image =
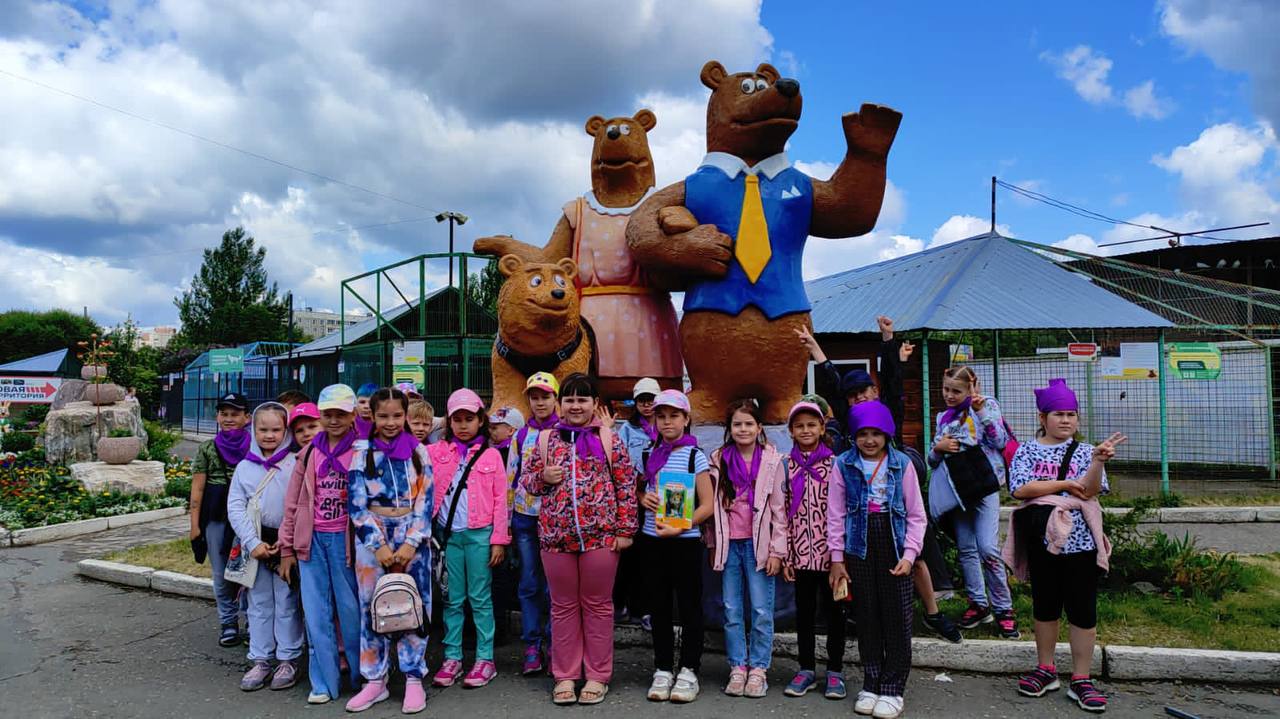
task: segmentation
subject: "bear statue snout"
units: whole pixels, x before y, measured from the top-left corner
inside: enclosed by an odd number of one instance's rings
[[[551,291],[551,296],[555,299],[560,300],[565,298],[566,294],[565,290],[561,289],[555,289]]]
[[[776,81],[775,86],[780,93],[785,97],[792,98],[799,94],[800,87],[797,80],[788,78],[783,78]]]
[[[619,138],[621,134],[619,129],[616,125],[614,126],[610,126],[606,133],[608,138],[612,140],[615,140]]]

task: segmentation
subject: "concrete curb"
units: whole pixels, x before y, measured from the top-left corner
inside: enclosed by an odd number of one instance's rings
[[[93,518],[58,524],[17,530],[0,530],[0,547],[15,546],[30,546],[95,533],[111,529],[160,520],[187,514],[186,507],[170,507],[122,515]]]
[[[1280,653],[1138,647],[1115,645],[1095,647],[1091,670],[1096,676],[1119,680],[1173,680],[1272,685],[1280,681]],[[914,638],[912,644],[912,663],[914,667],[1003,675],[1018,674],[1033,666],[1036,658],[1034,642],[1025,641],[969,639],[958,645],[935,638]],[[77,563],[77,573],[96,580],[206,600],[213,600],[212,580],[166,571],[88,558]],[[651,646],[650,634],[636,625],[615,626],[615,642],[621,646]],[[795,633],[776,633],[774,639],[773,656],[794,659],[799,652]],[[1055,661],[1060,666],[1071,666],[1070,645],[1060,642],[1055,649]],[[846,661],[858,662],[856,639],[846,642]],[[825,644],[818,642],[816,659],[825,660]],[[707,646],[707,652],[721,654],[721,647]]]
[[[1280,522],[1280,507],[1262,506],[1264,507],[1175,507],[1154,509],[1140,520],[1140,524],[1185,523],[1229,524],[1238,523],[1267,522]],[[1103,508],[1107,514],[1122,515],[1130,513],[1133,509],[1120,507]],[[1009,506],[1001,506],[1001,522],[1007,522],[1015,507]]]

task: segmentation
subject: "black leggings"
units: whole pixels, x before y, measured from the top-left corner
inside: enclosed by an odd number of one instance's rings
[[[795,587],[796,616],[799,666],[801,670],[816,670],[815,650],[816,640],[815,618],[820,605],[826,611],[826,625],[827,671],[838,673],[842,671],[845,644],[846,602],[833,601],[828,572],[813,570],[796,570]]]
[[[1019,522],[1031,519],[1021,538],[1030,574],[1034,619],[1043,622],[1059,621],[1064,611],[1071,625],[1085,630],[1095,628],[1097,621],[1097,584],[1099,571],[1096,550],[1056,555],[1049,553],[1044,543],[1044,530],[1048,512],[1039,511],[1027,517],[1019,515]]]
[[[659,539],[646,536],[644,542],[643,580],[647,591],[647,604],[651,617],[655,669],[674,673],[677,669],[674,663],[674,637],[673,596],[678,607],[682,629],[679,666],[699,672],[704,642],[704,627],[702,607],[702,566],[704,562],[704,544],[700,538],[681,538]]]

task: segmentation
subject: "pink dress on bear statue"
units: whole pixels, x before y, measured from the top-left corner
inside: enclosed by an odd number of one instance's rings
[[[594,330],[599,377],[680,377],[683,373],[675,311],[668,292],[651,288],[643,270],[633,261],[626,242],[625,231],[630,214],[648,195],[631,207],[619,208],[603,207],[589,191],[585,196],[569,202],[563,208],[564,214],[574,232],[572,257],[579,266],[578,287],[581,297],[581,314]]]

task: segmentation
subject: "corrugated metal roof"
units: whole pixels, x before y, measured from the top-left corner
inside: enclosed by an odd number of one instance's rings
[[[896,329],[972,330],[987,329],[1170,327],[1172,323],[1092,283],[1088,278],[1059,267],[1053,261],[996,233],[986,233],[955,243],[806,282],[806,290],[813,306],[812,317],[816,333],[855,333],[876,331],[876,315],[893,317]]]
[[[53,374],[57,373],[65,360],[69,350],[62,349],[40,355],[11,362],[0,366],[0,372],[15,372]]]
[[[339,350],[342,345],[343,330],[340,330],[301,346],[291,353],[293,358],[330,354]],[[379,321],[375,316],[345,327],[345,334],[348,345],[356,343],[362,338],[376,331]],[[417,300],[382,312],[384,322],[390,323],[417,307]],[[440,288],[427,294],[425,299],[430,300],[450,288]]]

